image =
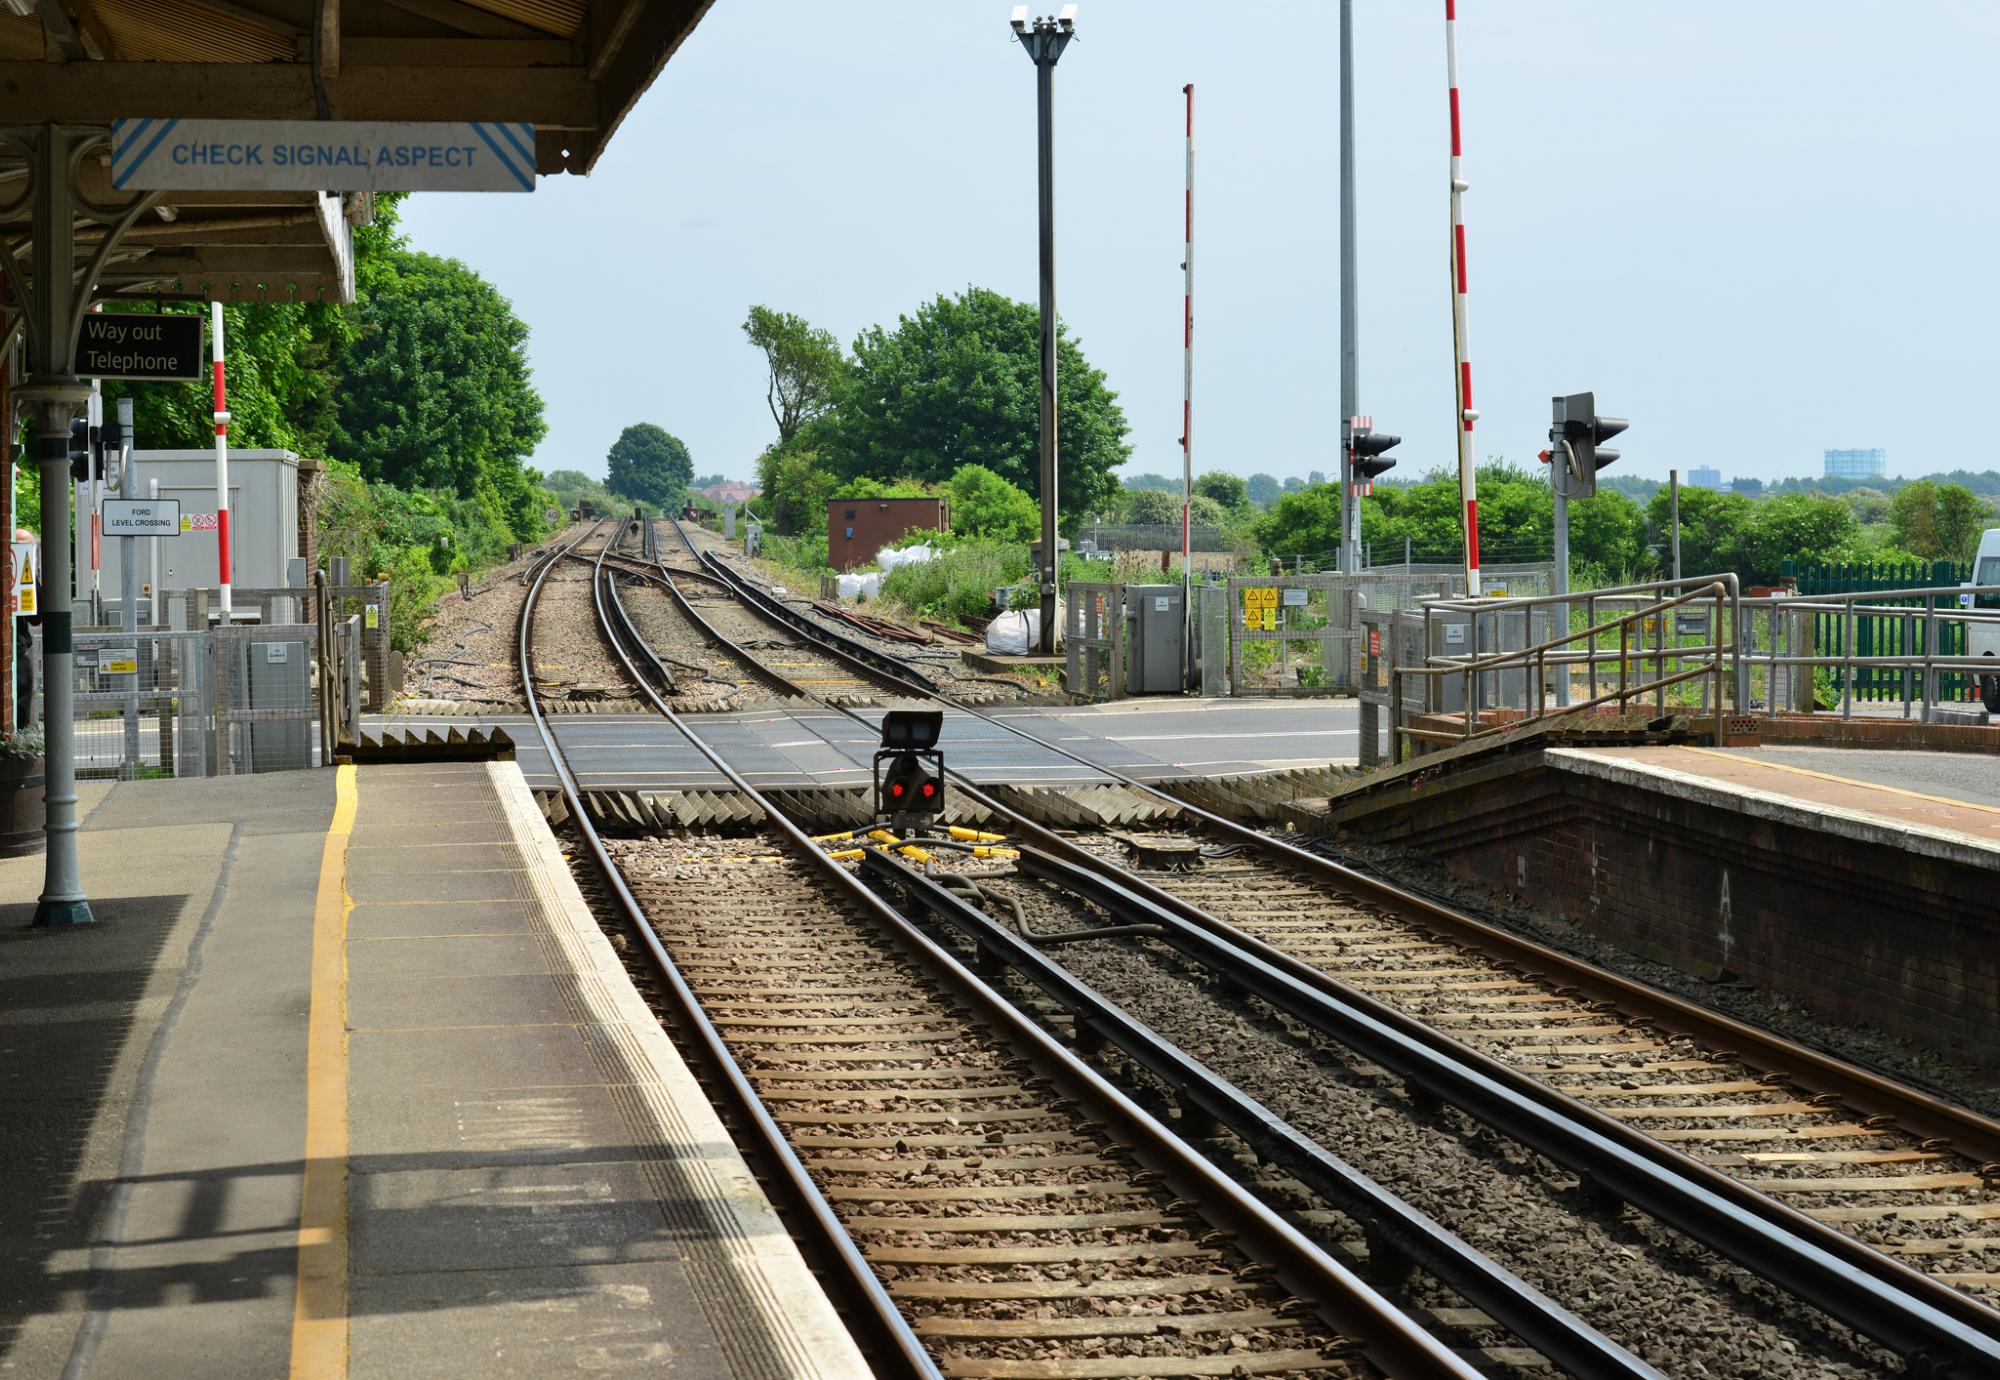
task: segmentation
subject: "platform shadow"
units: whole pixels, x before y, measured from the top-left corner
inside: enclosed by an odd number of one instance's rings
[[[128,1107],[111,1095],[115,1081],[129,1081],[149,1048],[157,1017],[140,1018],[149,990],[162,1008],[175,990],[178,971],[160,972],[160,953],[191,898],[183,895],[110,898],[93,903],[95,925],[60,929],[34,928],[34,901],[0,904],[0,1167],[0,1369],[8,1364],[27,1320],[58,1305],[62,1294],[48,1272],[52,1256],[85,1243],[106,1201],[111,1179],[88,1171],[84,1160],[94,1140],[114,1173]],[[118,1123],[98,1134],[103,1117]]]

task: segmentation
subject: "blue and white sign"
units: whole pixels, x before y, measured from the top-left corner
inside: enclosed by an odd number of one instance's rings
[[[535,129],[532,124],[495,122],[436,122],[245,121],[161,118],[116,120],[113,125],[112,175],[116,187],[135,190],[456,191],[530,192],[535,186]]]

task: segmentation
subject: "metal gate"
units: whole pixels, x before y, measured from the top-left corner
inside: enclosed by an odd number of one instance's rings
[[[1126,685],[1126,626],[1124,588],[1122,584],[1072,583],[1065,586],[1065,620],[1066,682],[1069,693],[1093,700],[1123,699]]]
[[[1813,645],[1822,656],[1843,657],[1851,654],[1858,657],[1966,656],[1966,624],[1956,619],[1934,621],[1936,646],[1927,649],[1923,598],[1862,600],[1877,607],[1911,610],[1908,614],[1826,610],[1813,616]],[[1799,567],[1786,563],[1799,597],[1927,588],[1952,589],[1971,580],[1971,564],[1937,561],[1909,563],[1844,563]],[[1880,701],[1910,698],[1912,672],[1905,668],[1858,664],[1851,668],[1854,700]],[[1935,672],[1939,701],[1964,700],[1971,694],[1972,678],[1964,673]]]

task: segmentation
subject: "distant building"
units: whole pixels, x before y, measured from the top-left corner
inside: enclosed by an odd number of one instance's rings
[[[1886,451],[1881,448],[1867,449],[1828,449],[1824,451],[1824,478],[1857,480],[1878,479],[1886,476]]]
[[[745,503],[758,496],[761,491],[754,485],[738,481],[728,481],[695,490],[696,493],[716,503]]]
[[[1688,472],[1688,482],[1690,486],[1713,490],[1719,490],[1722,486],[1722,476],[1718,469],[1707,467],[1693,467]]]
[[[948,500],[940,497],[877,499],[837,498],[828,501],[829,563],[834,569],[844,571],[871,564],[880,549],[912,530],[949,531],[950,525]]]

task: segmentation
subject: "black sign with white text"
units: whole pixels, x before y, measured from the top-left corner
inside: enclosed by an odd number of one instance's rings
[[[202,317],[194,314],[169,315],[99,312],[84,315],[73,370],[77,377],[148,380],[196,380],[202,377]]]

